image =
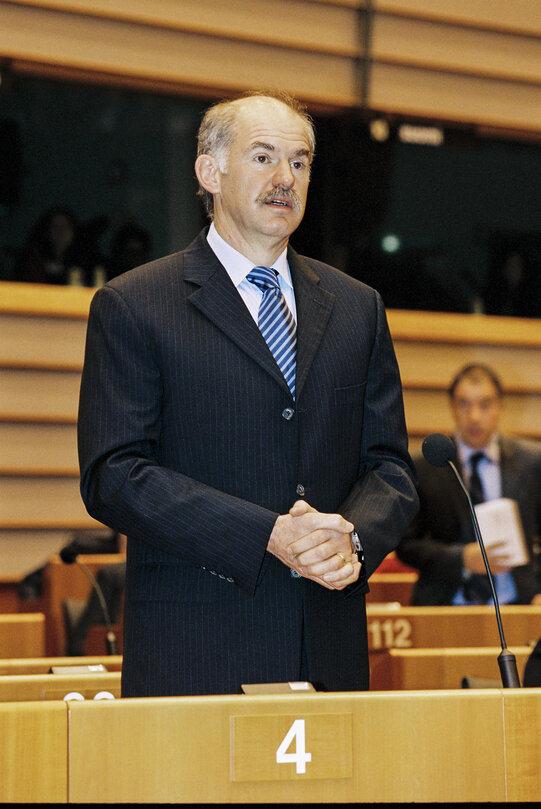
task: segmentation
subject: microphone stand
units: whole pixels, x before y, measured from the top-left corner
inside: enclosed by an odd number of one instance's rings
[[[117,641],[116,636],[113,630],[108,609],[102,592],[94,576],[86,564],[75,558],[76,563],[86,576],[97,595],[104,615],[107,627],[106,638],[107,655],[117,655]]]
[[[492,594],[500,638],[501,648],[501,652],[498,657],[498,663],[503,686],[505,688],[521,688],[520,681],[517,669],[515,656],[507,647],[504,635],[498,599],[493,578],[474,507],[469,493],[463,482],[461,477],[456,467],[452,461],[447,461],[453,471],[462,489],[466,496],[470,511],[474,528],[476,538],[480,547]]]

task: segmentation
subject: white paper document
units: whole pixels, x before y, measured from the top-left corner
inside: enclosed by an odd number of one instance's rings
[[[475,510],[484,544],[487,548],[498,542],[504,542],[507,550],[511,567],[515,567],[529,563],[529,556],[517,502],[509,498],[500,498],[484,502],[475,506]]]

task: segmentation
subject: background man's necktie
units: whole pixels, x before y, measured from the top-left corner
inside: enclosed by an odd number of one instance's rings
[[[476,452],[470,457],[471,471],[469,489],[471,498],[474,505],[476,505],[485,501],[485,495],[479,473],[478,466],[481,461],[487,457],[484,452]]]
[[[491,590],[487,575],[483,574],[472,574],[466,582],[464,586],[465,595],[469,600],[478,603],[486,603],[491,596]],[[469,490],[471,499],[474,506],[485,501],[485,495],[478,468],[479,464],[487,456],[482,452],[476,452],[470,457],[471,471],[469,485]]]
[[[296,345],[296,325],[292,314],[287,305],[279,285],[276,270],[267,267],[257,266],[247,275],[247,280],[256,285],[263,293],[258,314],[258,326],[286,381],[293,397],[295,397]]]

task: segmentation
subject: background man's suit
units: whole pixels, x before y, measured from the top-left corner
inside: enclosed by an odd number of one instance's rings
[[[397,554],[401,560],[421,571],[412,596],[412,605],[446,605],[451,603],[455,593],[462,583],[462,548],[465,543],[476,542],[466,499],[449,467],[436,468],[421,457],[415,460],[420,501],[420,509],[397,549]],[[537,590],[534,559],[532,548],[534,538],[541,528],[541,447],[533,443],[500,437],[502,496],[517,500],[530,555],[530,564],[513,569],[512,574],[516,586],[519,603],[530,603]],[[457,460],[457,468],[462,472]]]
[[[90,314],[80,403],[79,436],[82,494],[90,514],[128,536],[124,642],[123,695],[237,693],[241,683],[298,679],[302,640],[311,681],[328,690],[350,690],[368,687],[368,667],[364,597],[366,577],[340,592],[297,577],[265,549],[276,519],[302,495],[318,511],[340,513],[355,524],[365,548],[366,572],[369,576],[397,542],[418,507],[407,444],[398,371],[381,300],[375,291],[321,263],[288,252],[297,306],[297,395],[295,403],[259,331],[231,280],[207,244],[204,231],[185,251],[117,277],[95,295]]]

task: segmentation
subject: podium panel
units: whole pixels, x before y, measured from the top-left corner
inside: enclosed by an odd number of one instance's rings
[[[66,802],[68,773],[67,752],[68,745],[67,724],[67,705],[61,702],[37,703],[10,703],[0,704],[0,738],[2,742],[2,754],[0,758],[0,803],[57,803]]]
[[[539,750],[541,731],[541,689],[517,690],[477,690],[253,696],[196,697],[129,699],[100,703],[84,702],[70,703],[69,772],[70,802],[187,803],[491,802],[537,799],[541,793]],[[335,745],[332,716],[340,735],[346,733],[351,720],[352,759],[351,773],[343,769],[343,750]],[[272,781],[262,776],[262,766],[267,774],[281,766],[285,776]],[[242,724],[250,728],[239,749],[237,731]],[[318,736],[322,716],[329,739]],[[321,778],[320,765],[329,768],[330,775]]]
[[[518,802],[539,802],[541,795],[541,689],[531,689],[513,690],[513,697],[506,701],[504,717],[506,745],[506,771],[508,778],[508,800]]]
[[[311,779],[352,778],[352,718],[350,712],[309,714],[306,718],[297,718],[295,714],[246,715],[232,716],[231,721],[231,780],[246,782],[306,779],[308,765]],[[310,738],[310,752],[306,747],[306,738]],[[269,749],[274,750],[275,756],[268,754]]]

